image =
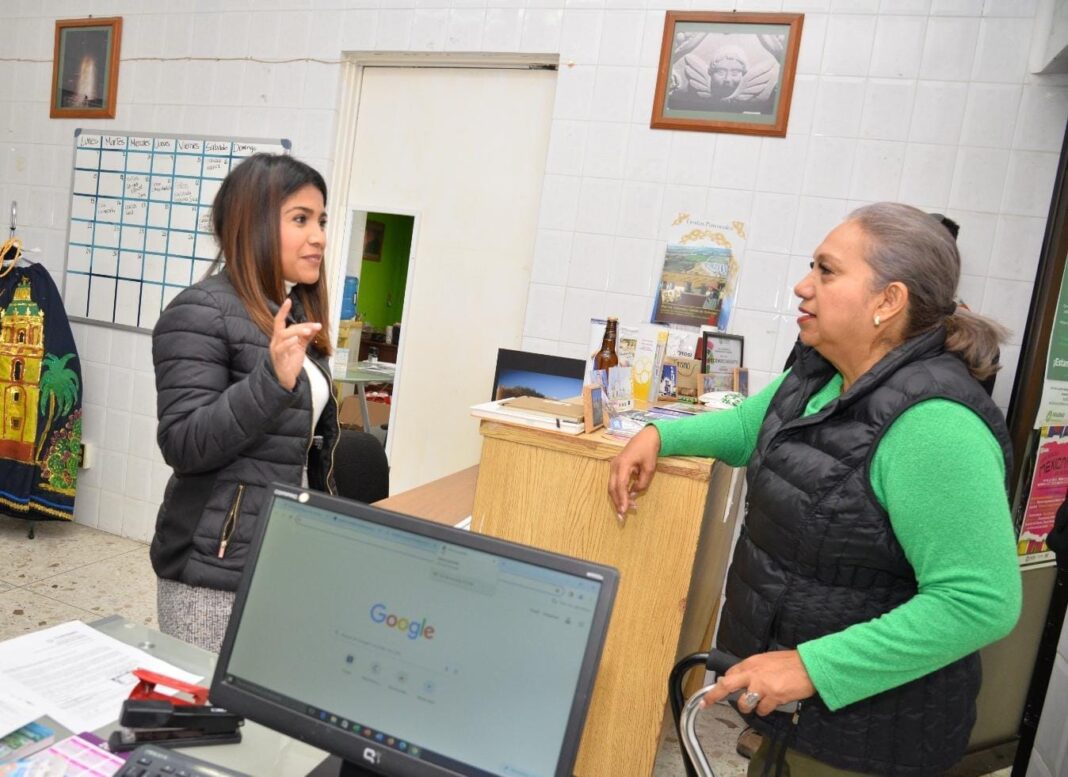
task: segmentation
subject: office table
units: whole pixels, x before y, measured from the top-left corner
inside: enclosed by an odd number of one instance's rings
[[[334,376],[336,382],[354,386],[359,399],[362,422],[365,431],[371,432],[369,412],[366,395],[366,384],[371,383],[393,383],[395,376],[395,365],[383,362],[370,362],[364,361],[351,366],[344,372]]]

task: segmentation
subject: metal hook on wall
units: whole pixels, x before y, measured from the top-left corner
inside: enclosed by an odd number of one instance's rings
[[[17,201],[12,200],[11,204],[10,223],[10,231],[13,236],[16,231],[17,225]]]

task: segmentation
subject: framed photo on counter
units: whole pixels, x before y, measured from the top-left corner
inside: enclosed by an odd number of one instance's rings
[[[744,366],[744,340],[743,336],[705,330],[702,334],[703,352],[702,371],[704,375],[704,391],[735,391],[735,370]]]

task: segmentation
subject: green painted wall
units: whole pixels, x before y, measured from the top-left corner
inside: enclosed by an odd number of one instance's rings
[[[380,261],[362,261],[357,302],[357,309],[363,320],[377,328],[381,328],[399,322],[402,312],[414,222],[414,217],[379,213],[368,213],[367,221],[379,221],[385,225]]]

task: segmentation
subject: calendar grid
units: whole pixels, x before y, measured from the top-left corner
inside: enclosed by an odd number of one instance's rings
[[[290,141],[129,132],[98,132],[76,129],[63,298],[71,318],[138,330],[151,329],[167,303],[204,273],[219,251],[211,230],[210,207],[218,188],[232,166],[256,152],[290,153]]]

